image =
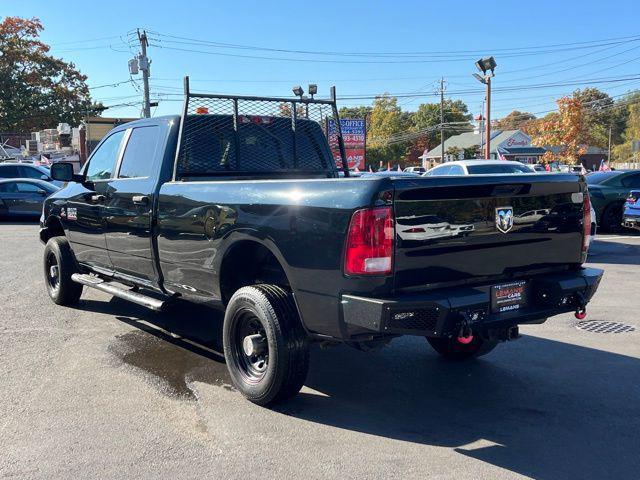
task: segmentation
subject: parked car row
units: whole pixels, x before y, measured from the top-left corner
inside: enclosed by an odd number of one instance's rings
[[[0,179],[8,179],[21,178],[36,179],[51,183],[58,187],[62,187],[62,183],[52,179],[50,169],[44,166],[32,164],[33,163],[24,163],[2,162],[0,165]]]
[[[599,220],[598,224],[601,229],[607,231],[613,231],[619,229],[623,224],[623,213],[627,199],[630,195],[630,191],[640,189],[640,171],[636,170],[616,170],[610,171],[594,172],[586,175],[586,179],[592,204]]]
[[[595,231],[595,219],[598,218],[598,225],[602,230],[610,232],[617,230],[622,227],[640,229],[640,201],[633,195],[640,195],[640,171],[634,170],[616,170],[612,171],[592,172],[586,175],[592,208],[592,216]],[[425,176],[447,176],[497,174],[547,173],[544,168],[538,165],[526,165],[516,161],[494,160],[477,159],[448,162],[434,167],[421,174]],[[373,174],[391,176],[420,174],[420,167],[408,167],[402,172],[380,172]],[[568,166],[563,172],[581,173],[581,166]]]
[[[24,162],[1,162],[0,167],[0,217],[35,217],[41,214],[43,201],[50,195],[62,187],[63,183],[52,179],[49,168],[31,163]]]

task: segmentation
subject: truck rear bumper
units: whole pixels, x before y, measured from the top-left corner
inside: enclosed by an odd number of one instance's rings
[[[541,323],[551,316],[574,311],[585,306],[597,289],[604,271],[593,268],[582,268],[578,270],[536,276],[527,278],[527,303],[522,308],[501,312],[493,312],[491,308],[491,285],[476,287],[457,287],[422,293],[398,295],[391,298],[369,298],[353,295],[342,295],[341,300],[343,319],[347,324],[381,334],[405,334],[437,337],[454,335],[464,320],[475,330],[486,330],[528,323]]]

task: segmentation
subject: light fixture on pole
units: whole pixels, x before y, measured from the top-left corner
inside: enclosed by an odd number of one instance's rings
[[[294,86],[292,90],[295,96],[301,97],[299,98],[302,99],[303,94],[304,96],[304,91],[302,87],[300,86]]]
[[[313,99],[315,94],[317,94],[317,85],[315,84],[309,84],[308,87],[308,92],[311,97],[311,99]]]
[[[494,75],[494,69],[496,68],[497,64],[493,56],[488,57],[484,57],[474,63],[480,72],[481,71],[483,75],[475,73],[473,75],[478,81],[486,85],[486,112],[484,122],[485,120],[485,158],[490,159],[490,143],[491,139],[490,132],[490,112],[491,90],[491,79]]]

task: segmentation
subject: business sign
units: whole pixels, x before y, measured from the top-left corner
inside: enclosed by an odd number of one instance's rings
[[[507,148],[512,147],[526,147],[531,145],[531,138],[523,133],[518,131],[511,136],[506,140],[502,142],[499,146]]]
[[[365,167],[366,125],[365,119],[340,119],[340,124],[349,168],[353,169],[356,167],[362,171]],[[342,159],[340,154],[335,121],[330,119],[328,122],[328,134],[329,142],[334,159],[338,168],[342,168]]]

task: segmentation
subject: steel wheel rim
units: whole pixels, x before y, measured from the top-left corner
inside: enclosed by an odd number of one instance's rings
[[[53,291],[57,290],[60,284],[60,270],[57,258],[53,252],[49,252],[46,259],[46,263],[45,274],[49,288]]]
[[[234,361],[244,381],[253,384],[259,383],[267,373],[269,361],[269,345],[264,326],[258,317],[252,312],[248,310],[241,310],[236,315],[232,335],[232,343],[231,348]],[[255,338],[259,337],[264,346],[264,351],[252,354],[248,354],[245,349],[246,338],[251,336]]]

